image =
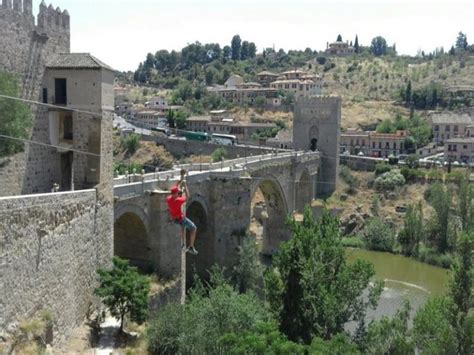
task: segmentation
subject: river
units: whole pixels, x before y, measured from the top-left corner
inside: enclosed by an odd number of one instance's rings
[[[377,309],[368,313],[368,319],[378,319],[383,316],[393,316],[402,305],[405,299],[409,300],[412,308],[412,317],[417,309],[424,304],[429,297],[436,295],[441,295],[447,292],[449,277],[449,270],[422,263],[410,258],[389,253],[370,251],[361,249],[347,248],[346,251],[348,261],[353,262],[358,258],[371,262],[374,266],[376,273],[376,279],[385,281],[385,286],[378,305]]]

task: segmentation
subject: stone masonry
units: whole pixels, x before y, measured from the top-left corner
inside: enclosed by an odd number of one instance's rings
[[[110,235],[111,213],[106,209],[102,208],[96,190],[84,190],[77,192],[71,192],[26,196],[0,198],[0,282],[1,286],[0,307],[0,332],[8,338],[20,321],[32,319],[43,311],[49,311],[53,317],[53,342],[57,344],[62,343],[83,320],[89,308],[97,302],[93,295],[93,289],[96,285],[96,268],[106,266],[109,261],[112,250],[110,239],[97,237]]]
[[[321,195],[326,195],[331,193],[335,190],[339,161],[339,145],[341,114],[341,98],[332,96],[317,96],[315,97],[298,99],[295,105],[293,128],[293,148],[296,150],[318,150],[321,154],[321,172],[318,176],[318,184],[317,193]]]
[[[112,69],[88,55],[69,55],[69,14],[41,3],[36,26],[32,17],[32,0],[3,0],[0,9],[0,70],[16,74],[19,79],[22,97],[41,102],[46,99],[49,104],[56,102],[48,94],[43,99],[43,89],[54,94],[55,78],[66,78],[68,83],[68,100],[59,107],[52,108],[39,105],[31,105],[33,120],[31,140],[52,145],[53,136],[66,132],[65,119],[72,109],[80,109],[94,114],[72,112],[72,136],[68,145],[91,154],[69,153],[73,159],[65,162],[68,146],[61,148],[27,144],[23,153],[0,160],[0,290],[0,335],[8,340],[20,321],[35,318],[44,310],[53,315],[53,337],[49,341],[56,345],[63,343],[71,333],[84,319],[90,307],[98,304],[92,290],[97,286],[96,268],[109,265],[113,254],[113,166],[112,124],[114,99],[113,88],[114,74]],[[77,191],[50,193],[52,184],[65,176],[72,176]],[[70,67],[51,67],[62,53],[71,60],[93,60],[95,67],[83,67],[80,61]],[[93,94],[92,99],[84,94]],[[57,139],[67,139],[63,135]]]
[[[58,53],[68,53],[70,49],[70,20],[68,12],[51,6],[47,7],[43,1],[40,6],[36,26],[32,11],[32,0],[15,1],[3,0],[0,9],[0,71],[12,73],[17,76],[20,86],[20,97],[41,102],[41,90],[46,63],[53,56]],[[25,144],[25,151],[10,157],[0,159],[0,196],[6,196],[49,191],[56,180],[57,162],[50,158],[57,152],[52,148],[38,146],[32,147]],[[39,110],[37,105],[29,105],[33,118],[33,126],[30,139],[48,144],[48,117],[44,110]]]

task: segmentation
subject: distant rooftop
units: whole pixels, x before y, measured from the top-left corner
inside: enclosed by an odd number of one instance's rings
[[[460,137],[458,138],[454,138],[446,140],[447,143],[473,143],[474,145],[474,137]]]
[[[52,69],[105,69],[115,71],[115,70],[90,54],[91,53],[63,53],[55,55],[49,62],[48,60],[46,67]]]
[[[431,120],[433,124],[447,124],[445,123],[454,124],[469,124],[473,123],[472,118],[467,114],[460,114],[444,113],[442,114],[435,114],[431,116]]]
[[[269,71],[262,71],[257,74],[258,76],[261,75],[277,76],[280,75]]]

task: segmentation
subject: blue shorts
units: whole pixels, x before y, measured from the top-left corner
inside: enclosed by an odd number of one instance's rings
[[[186,229],[192,231],[197,229],[196,225],[188,218],[186,216],[184,219],[180,220],[174,220],[175,223],[180,225]]]

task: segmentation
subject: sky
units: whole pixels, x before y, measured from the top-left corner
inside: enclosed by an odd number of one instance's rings
[[[447,50],[454,42],[459,31],[465,32],[469,43],[474,42],[474,1],[458,0],[447,1],[427,0],[273,0],[74,0],[53,0],[53,6],[68,10],[71,17],[71,52],[89,52],[117,70],[135,70],[149,52],[154,53],[160,49],[177,50],[196,41],[203,43],[218,43],[222,46],[229,45],[233,35],[239,34],[242,39],[255,42],[259,53],[266,47],[303,50],[308,47],[319,51],[326,49],[326,43],[336,40],[338,33],[345,40],[353,41],[357,33],[360,45],[370,45],[371,39],[381,34],[391,46],[395,42],[399,54],[415,55],[421,50],[428,52],[442,46]],[[37,12],[40,0],[33,0],[33,7]]]

